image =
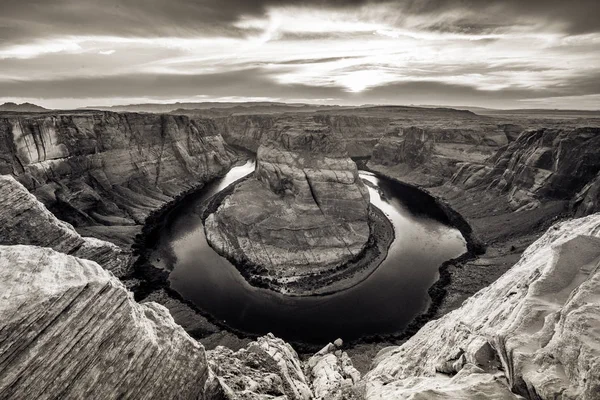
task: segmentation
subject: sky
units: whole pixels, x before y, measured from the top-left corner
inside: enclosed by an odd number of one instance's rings
[[[0,101],[31,102],[50,108],[74,108],[83,106],[188,101],[274,101],[353,105],[378,104],[473,106],[497,108],[545,108],[600,109],[600,0],[399,0],[395,1],[355,0],[0,0]]]

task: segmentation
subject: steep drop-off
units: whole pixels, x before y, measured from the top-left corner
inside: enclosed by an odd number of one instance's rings
[[[359,255],[369,241],[369,193],[359,177],[357,167],[348,156],[343,144],[337,140],[330,128],[307,120],[302,124],[280,127],[278,136],[258,148],[256,172],[253,177],[238,185],[233,193],[224,199],[218,209],[204,220],[207,239],[213,248],[240,264],[254,267],[252,273],[261,277],[274,289],[286,291],[286,283],[300,278],[333,270]]]
[[[171,316],[165,308],[155,303],[137,304],[133,297],[117,279],[94,262],[80,259],[47,248],[20,246],[0,246],[0,399],[34,399],[80,398],[95,399],[120,398],[172,398],[191,399],[202,398],[205,383],[209,374],[204,348],[187,335],[183,329],[174,323]]]
[[[74,225],[79,232],[109,240],[122,245],[130,244],[149,214],[180,193],[226,171],[232,165],[232,155],[227,149],[213,122],[206,120],[193,120],[183,116],[144,114],[120,114],[108,112],[80,112],[65,114],[0,115],[0,174],[11,174],[38,198],[59,218]]]

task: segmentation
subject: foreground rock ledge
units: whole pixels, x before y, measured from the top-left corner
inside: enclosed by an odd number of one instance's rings
[[[89,399],[131,398],[202,398],[205,383],[209,374],[204,348],[186,334],[181,327],[175,324],[167,309],[155,303],[138,304],[118,280],[94,262],[75,258],[50,249],[31,246],[0,246],[0,378],[0,399],[84,398]]]
[[[328,127],[309,122],[305,125],[282,128],[277,137],[258,149],[256,171],[255,176],[238,185],[233,193],[224,199],[217,211],[206,218],[205,227],[209,243],[220,253],[235,261],[239,265],[248,266],[255,278],[261,278],[273,289],[284,291],[287,283],[315,274],[321,274],[333,271],[359,255],[369,241],[369,199],[368,190],[359,178],[356,165],[348,156],[343,144],[335,138]]]
[[[383,349],[374,361],[374,367],[365,378],[366,398],[415,399],[424,397],[472,399],[515,399],[513,392],[530,399],[568,399],[595,400],[600,397],[600,225],[600,213],[555,225],[527,249],[519,262],[493,284],[477,293],[458,309],[428,324],[402,346]]]

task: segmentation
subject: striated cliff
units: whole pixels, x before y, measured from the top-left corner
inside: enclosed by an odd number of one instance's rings
[[[555,129],[543,129],[524,132],[501,153],[495,157],[495,162],[489,174],[481,179],[482,183],[490,182],[488,187],[506,193],[514,209],[536,208],[541,202],[547,199],[570,200],[587,185],[592,182],[600,171],[600,128],[578,128],[573,130]],[[599,211],[592,206],[588,211]],[[457,176],[457,180],[462,178]]]
[[[357,167],[348,156],[342,143],[336,140],[328,127],[307,120],[303,125],[280,127],[280,135],[258,149],[257,164],[255,176],[238,185],[230,196],[226,197],[217,210],[206,218],[205,229],[209,243],[218,251],[241,264],[255,265],[254,274],[267,278],[272,288],[286,291],[286,283],[302,277],[335,269],[360,254],[369,239],[369,196],[366,188],[358,176]]]
[[[209,120],[192,120],[184,116],[145,114],[120,114],[108,112],[80,112],[66,114],[0,115],[0,174],[11,174],[38,198],[59,218],[74,225],[78,231],[123,245],[130,244],[149,213],[182,192],[226,171],[232,165],[232,155],[227,149],[213,122]]]
[[[515,393],[530,399],[597,399],[600,392],[600,350],[597,345],[600,323],[600,213],[555,225],[525,251],[519,262],[493,284],[477,293],[458,309],[435,321],[429,323],[403,345],[385,349],[376,358],[373,368],[365,378],[366,398],[398,398],[415,399],[433,395],[444,398],[478,399],[483,398],[516,399]]]
[[[345,144],[346,149],[351,157],[364,157],[369,156],[378,139],[384,134],[391,120],[386,117],[376,117],[328,114],[287,114],[275,115],[271,114],[257,115],[236,115],[223,118],[215,118],[215,122],[227,143],[245,148],[254,152],[258,150],[259,146],[277,138],[286,127],[300,125],[307,123],[312,123],[326,127],[331,134],[336,135],[337,139]]]
[[[121,398],[149,399],[154,398],[170,398],[193,399],[202,398],[209,371],[204,349],[176,325],[166,309],[156,303],[136,304],[133,297],[117,279],[94,262],[80,259],[47,248],[20,246],[0,246],[0,376],[0,399],[34,399],[81,398],[94,399]]]
[[[130,253],[111,243],[93,238],[80,236],[70,224],[59,220],[51,213],[22,185],[9,175],[0,175],[0,245],[11,245],[24,244],[51,248],[60,252],[95,261],[102,264],[108,270],[117,276],[125,276],[131,271],[132,261]]]

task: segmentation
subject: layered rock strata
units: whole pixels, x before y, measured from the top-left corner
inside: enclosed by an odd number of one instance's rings
[[[231,144],[256,152],[261,145],[267,143],[276,137],[289,126],[308,124],[315,124],[324,126],[344,143],[349,155],[353,157],[365,157],[370,155],[371,150],[378,140],[385,132],[391,120],[387,117],[379,117],[344,115],[338,115],[331,113],[309,115],[303,114],[295,114],[275,115],[271,114],[257,115],[236,115],[223,118],[216,118],[215,122],[226,141]]]
[[[7,116],[0,119],[0,174],[12,174],[59,218],[72,224],[81,233],[123,245],[130,244],[149,214],[180,193],[226,171],[232,165],[232,155],[227,149],[213,122],[209,120],[193,120],[183,116],[148,114],[120,114],[109,112],[79,112],[66,114],[42,114]]]
[[[89,399],[130,398],[142,399],[165,398],[197,399],[202,397],[209,372],[204,349],[176,324],[166,309],[155,303],[137,304],[132,296],[117,279],[94,262],[69,256],[48,248],[20,246],[0,246],[0,378],[0,399],[34,399],[83,398]]]
[[[59,220],[51,213],[22,185],[9,175],[0,175],[0,245],[7,245],[25,244],[52,248],[56,251],[97,262],[117,276],[125,276],[131,272],[132,260],[130,252],[122,249],[112,243],[89,237],[83,237],[69,224]]]
[[[348,156],[343,146],[332,134],[328,127],[312,123],[302,126],[286,127],[275,139],[259,148],[255,176],[238,185],[232,194],[225,198],[215,213],[208,216],[205,221],[205,229],[209,243],[219,252],[234,260],[238,264],[254,266],[254,274],[265,278],[278,289],[285,291],[285,283],[301,277],[338,268],[361,253],[369,239],[369,198],[368,191],[360,179],[356,165]]]
[[[434,395],[445,398],[477,399],[481,398],[516,399],[517,394],[529,399],[597,399],[600,392],[600,349],[596,346],[600,327],[600,213],[563,223],[553,227],[527,249],[518,263],[494,283],[467,300],[462,307],[428,324],[402,346],[384,349],[377,357],[373,368],[365,377],[366,398],[398,398],[415,399]]]

